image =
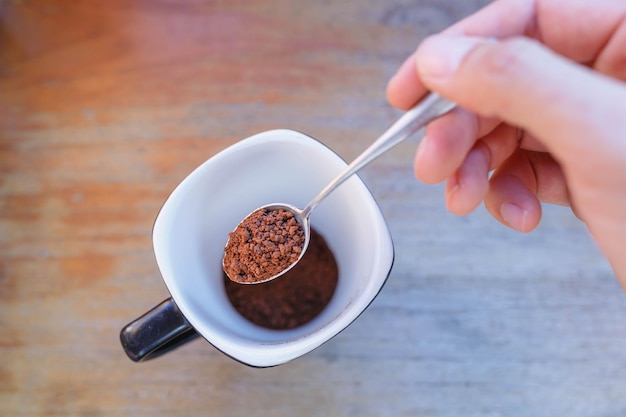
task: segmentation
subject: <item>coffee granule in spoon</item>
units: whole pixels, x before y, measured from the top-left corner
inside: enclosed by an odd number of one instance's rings
[[[255,211],[243,220],[233,232],[229,233],[229,239],[224,250],[225,254],[223,262],[224,271],[231,280],[240,283],[253,283],[265,281],[286,269],[298,260],[305,243],[305,233],[291,211],[280,209],[276,210],[260,209]]]

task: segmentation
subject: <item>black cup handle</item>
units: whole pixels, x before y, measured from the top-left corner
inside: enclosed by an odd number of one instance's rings
[[[152,359],[170,351],[200,336],[179,310],[171,298],[162,302],[139,318],[126,325],[120,332],[120,339],[123,349],[132,361],[137,362]]]

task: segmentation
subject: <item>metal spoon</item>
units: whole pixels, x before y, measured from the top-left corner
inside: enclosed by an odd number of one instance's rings
[[[231,280],[244,284],[256,284],[270,281],[279,277],[294,267],[302,258],[308,247],[310,239],[310,213],[318,204],[347,179],[370,162],[385,152],[406,139],[435,119],[455,108],[456,104],[434,93],[430,93],[414,107],[397,120],[393,125],[328,184],[305,208],[301,210],[291,205],[280,203],[274,203],[263,206],[253,211],[253,213],[260,209],[271,210],[283,209],[292,212],[295,218],[304,231],[305,239],[304,245],[297,260],[280,272],[266,279],[252,281],[245,281],[229,276]]]

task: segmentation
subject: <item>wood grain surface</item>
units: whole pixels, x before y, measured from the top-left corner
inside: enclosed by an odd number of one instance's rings
[[[163,201],[184,176],[218,151],[254,133],[273,128],[292,128],[316,137],[350,160],[400,115],[385,102],[384,90],[388,78],[424,36],[439,30],[486,4],[487,0],[202,1],[198,0],[88,1],[0,0],[0,416],[319,416],[514,417],[521,416],[616,417],[626,415],[626,297],[581,223],[566,208],[546,206],[541,226],[529,235],[515,234],[495,222],[482,207],[468,217],[454,217],[445,210],[441,186],[426,186],[415,181],[411,172],[415,140],[398,146],[362,171],[362,176],[381,206],[393,236],[397,256],[389,282],[368,310],[347,330],[310,354],[280,367],[258,370],[236,363],[200,339],[154,361],[131,363],[118,344],[119,329],[168,296],[153,257],[150,228]]]

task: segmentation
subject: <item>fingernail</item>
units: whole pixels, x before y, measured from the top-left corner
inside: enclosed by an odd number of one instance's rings
[[[426,39],[419,47],[416,55],[418,71],[423,78],[438,79],[444,79],[450,77],[456,72],[465,56],[479,43],[485,41],[474,38],[465,38],[442,35],[437,35]]]
[[[514,229],[521,231],[525,230],[525,225],[527,218],[528,212],[519,206],[513,203],[508,202],[503,204],[500,208],[500,213],[503,219],[508,225]]]

